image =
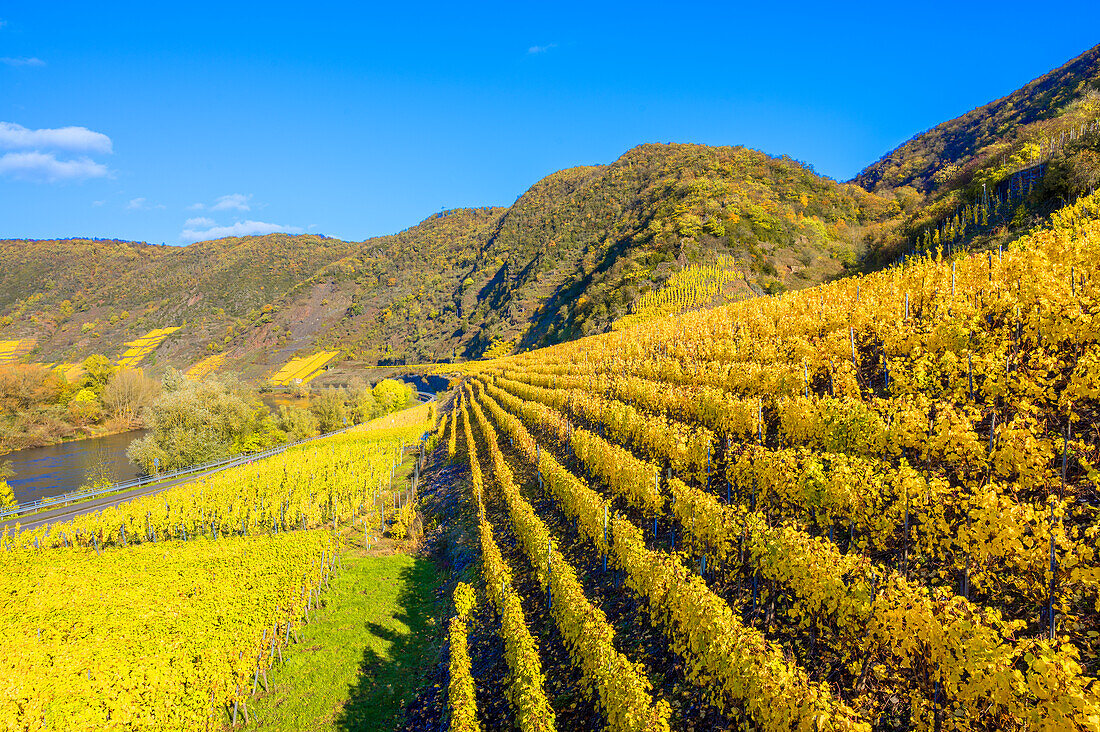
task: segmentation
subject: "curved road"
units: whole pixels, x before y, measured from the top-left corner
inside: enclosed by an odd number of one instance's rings
[[[56,523],[66,522],[80,515],[97,512],[126,502],[135,498],[154,494],[174,486],[189,482],[238,465],[233,464],[191,474],[163,482],[139,487],[109,496],[89,500],[73,505],[59,507],[45,510],[26,517],[16,517],[0,522],[0,533],[5,528],[13,529],[16,523],[20,523],[20,530],[32,530]]]
[[[168,488],[199,479],[223,470],[238,466],[244,463],[234,463],[191,474],[156,484],[137,487],[120,493],[100,498],[87,500],[77,504],[49,509],[22,518],[17,516],[0,522],[0,533],[5,528],[13,529],[16,523],[20,523],[20,530],[33,530],[57,523],[67,522],[80,515],[98,512],[106,508],[116,506],[136,498],[155,494]],[[434,400],[435,395],[419,391],[417,396],[423,403]]]

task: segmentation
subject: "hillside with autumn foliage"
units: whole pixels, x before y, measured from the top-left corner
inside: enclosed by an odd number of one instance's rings
[[[797,161],[742,148],[692,145],[642,145],[610,164],[567,169],[538,182],[509,208],[460,209],[436,214],[404,232],[353,243],[315,235],[230,238],[174,247],[115,241],[0,241],[0,339],[34,340],[25,360],[49,363],[78,361],[91,352],[117,357],[129,343],[152,329],[179,327],[146,361],[146,366],[186,368],[209,355],[223,355],[225,366],[260,379],[297,354],[323,349],[338,351],[342,360],[368,364],[410,363],[480,357],[484,352],[552,343],[609,329],[613,321],[629,313],[635,300],[660,286],[685,266],[723,261],[741,274],[732,296],[743,297],[803,288],[857,269],[867,231],[897,214],[897,206],[858,187],[825,179]]]
[[[74,363],[95,352],[117,359],[135,340],[154,330],[179,327],[143,360],[143,368],[217,368],[264,381],[294,358],[333,352],[330,366],[392,365],[472,359],[526,350],[637,324],[654,317],[792,290],[879,268],[916,251],[1003,246],[1100,182],[1100,51],[1099,46],[1009,95],[915,137],[846,183],[828,179],[798,161],[745,148],[679,144],[640,144],[609,164],[566,168],[535,183],[510,207],[445,210],[400,233],[352,243],[322,236],[277,234],[206,241],[180,247],[102,240],[0,241],[0,341],[21,344],[19,360],[41,363]]]
[[[1100,45],[1007,95],[919,134],[863,170],[852,182],[896,202],[903,213],[896,225],[869,244],[869,266],[879,266],[904,253],[933,249],[939,246],[975,248],[1000,246],[1046,221],[1050,214],[1078,197],[1095,190],[1100,181]]]

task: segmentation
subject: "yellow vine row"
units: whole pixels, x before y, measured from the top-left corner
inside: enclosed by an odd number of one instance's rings
[[[523,732],[553,732],[556,728],[555,715],[544,693],[545,678],[541,666],[537,643],[529,632],[519,596],[510,590],[511,574],[493,537],[492,529],[485,517],[483,498],[483,480],[474,440],[472,436],[465,398],[455,410],[461,416],[471,476],[473,494],[478,516],[478,527],[482,553],[482,572],[486,593],[494,604],[501,619],[501,634],[505,649],[505,659],[510,671],[508,696],[516,717],[516,726]]]
[[[743,624],[726,603],[714,593],[675,556],[647,549],[639,529],[625,519],[614,514],[609,520],[609,556],[626,573],[628,585],[645,601],[653,622],[664,631],[673,651],[685,659],[685,674],[704,691],[709,701],[729,715],[744,714],[766,731],[785,732],[794,729],[870,731],[870,725],[836,697],[826,685],[810,681],[803,670],[788,659],[780,647],[766,640],[760,632]],[[487,393],[480,396],[496,420],[516,441],[527,458],[538,466],[547,486],[567,515],[576,518],[579,530],[592,545],[600,549],[604,532],[602,521],[590,513],[593,507],[607,505],[599,495],[559,464],[547,450],[536,450],[534,441],[517,418],[503,411]]]
[[[476,602],[475,590],[466,584],[461,582],[456,585],[453,595],[455,614],[449,625],[449,642],[450,652],[448,697],[450,709],[450,731],[455,732],[477,732],[481,729],[478,723],[474,680],[471,674],[471,663],[468,651],[468,627],[470,614]]]
[[[574,569],[552,544],[552,535],[520,492],[498,446],[495,429],[488,423],[475,398],[470,404],[491,460],[496,481],[504,496],[518,541],[523,548],[542,587],[550,592],[550,611],[564,639],[571,658],[597,695],[609,729],[623,732],[668,731],[670,709],[667,702],[653,700],[650,694],[651,687],[642,667],[615,650],[614,631],[601,610],[593,606],[584,593]]]

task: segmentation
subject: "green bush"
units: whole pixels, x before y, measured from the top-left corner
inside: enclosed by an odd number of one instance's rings
[[[277,421],[279,428],[285,432],[289,441],[295,442],[318,434],[319,430],[318,420],[310,410],[297,405],[283,405],[279,406]]]
[[[127,453],[130,460],[151,474],[156,464],[162,472],[241,454],[259,451],[283,442],[286,436],[255,392],[230,377],[208,378],[202,381],[194,381],[171,369],[164,378],[164,391],[147,409],[145,419],[151,434],[132,443]]]
[[[91,388],[82,388],[73,395],[68,404],[68,411],[74,425],[83,425],[100,420],[104,414],[99,398]]]
[[[346,397],[343,390],[329,388],[322,392],[313,399],[310,409],[317,421],[321,431],[325,433],[332,432],[346,426],[348,419],[348,411],[346,405]]]

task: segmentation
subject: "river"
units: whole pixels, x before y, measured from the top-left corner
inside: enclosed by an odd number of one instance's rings
[[[148,430],[137,430],[126,433],[59,443],[54,445],[20,450],[0,456],[0,462],[11,460],[16,475],[8,481],[18,502],[23,503],[44,497],[58,495],[77,490],[86,482],[89,469],[99,464],[104,466],[112,481],[118,482],[137,478],[141,471],[129,462],[126,451],[132,440],[143,437]],[[416,389],[423,391],[438,391],[446,388],[447,380],[437,376],[408,375],[400,378],[413,384]],[[296,405],[308,408],[310,401],[280,394],[263,395],[262,401],[275,413],[281,404]]]
[[[23,503],[44,497],[58,495],[77,490],[86,483],[89,469],[102,464],[113,482],[135,479],[143,472],[128,460],[126,452],[131,442],[146,435],[149,430],[137,430],[119,434],[59,443],[42,447],[28,448],[0,456],[0,461],[11,460],[15,476],[8,480],[17,502]],[[272,412],[276,412],[280,404],[293,404],[308,407],[309,401],[280,395],[270,395],[261,399]]]
[[[103,465],[111,480],[116,482],[136,478],[141,471],[126,458],[126,451],[131,441],[145,435],[147,430],[137,430],[124,433],[59,443],[42,447],[23,449],[0,456],[0,462],[10,460],[16,475],[8,481],[18,502],[23,503],[43,497],[58,495],[76,490],[85,483],[89,469],[99,464]]]
[[[416,390],[425,392],[436,393],[444,391],[448,385],[448,378],[433,374],[408,374],[398,377],[402,380],[412,384]]]

